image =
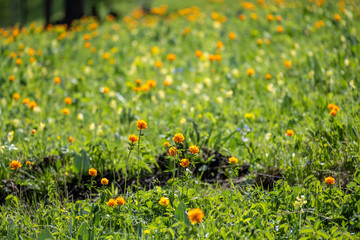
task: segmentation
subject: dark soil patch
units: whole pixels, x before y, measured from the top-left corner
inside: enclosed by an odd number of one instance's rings
[[[59,158],[58,156],[47,156],[42,159],[41,162],[33,166],[33,170],[40,174],[50,168],[54,168],[54,177],[56,190],[61,198],[67,198],[71,200],[85,199],[89,197],[89,189],[88,185],[91,181],[91,176],[87,175],[83,175],[79,181],[78,176],[69,176],[65,178],[56,176],[56,163]],[[195,168],[190,169],[193,173],[194,177],[199,178],[201,181],[213,184],[218,183],[228,185],[229,167],[228,160],[230,156],[225,156],[214,150],[205,148],[200,151],[202,162],[196,164]],[[172,178],[172,173],[167,171],[167,167],[169,163],[167,152],[157,156],[157,164],[152,167],[152,173],[143,171],[139,181],[142,188],[151,189],[155,186],[164,186],[168,180]],[[124,193],[125,183],[125,179],[122,177],[119,180],[117,176],[124,176],[122,173],[116,173],[114,178],[114,173],[110,171],[106,171],[94,178],[97,188],[101,188],[101,178],[107,178],[110,182],[114,182],[121,193]],[[46,198],[47,188],[41,189],[28,186],[22,186],[21,191],[22,198],[32,201],[35,197],[41,199]],[[0,204],[4,204],[6,196],[10,194],[19,195],[19,186],[15,185],[14,179],[9,179],[2,183],[5,187],[0,190]],[[233,180],[235,184],[240,182],[249,172],[249,165],[243,163],[237,170],[237,178]],[[133,188],[137,185],[137,181],[136,176],[131,176],[127,181],[126,186]],[[178,174],[181,174],[184,169],[180,168]]]

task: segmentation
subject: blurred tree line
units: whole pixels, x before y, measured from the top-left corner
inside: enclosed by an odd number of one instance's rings
[[[45,25],[52,24],[64,24],[62,23],[70,24],[75,19],[81,18],[83,16],[95,16],[101,18],[108,14],[112,14],[119,17],[131,10],[136,5],[141,6],[146,11],[150,10],[153,0],[0,0],[0,26],[2,27],[14,25],[18,23],[22,26],[27,23],[35,21],[43,21]]]

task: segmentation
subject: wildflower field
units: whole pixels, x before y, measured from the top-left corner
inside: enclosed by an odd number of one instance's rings
[[[44,27],[39,21],[20,27],[0,27],[0,239],[308,239],[360,239],[360,173],[359,168],[360,146],[360,2],[356,0],[267,0],[247,1],[221,0],[175,1],[155,0],[149,13],[135,7],[127,15],[118,18],[110,15],[103,19],[85,17],[73,22],[71,26],[51,25]]]

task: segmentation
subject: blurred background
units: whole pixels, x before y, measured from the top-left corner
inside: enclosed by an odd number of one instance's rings
[[[138,6],[142,7],[145,11],[150,9],[153,2],[153,0],[0,0],[0,27],[4,27],[19,24],[21,26],[33,22],[43,23],[44,25],[51,24],[62,24],[64,23],[69,24],[72,20],[80,18],[82,16],[95,16],[104,19],[109,13],[119,17],[127,14],[134,8]],[[156,1],[156,3],[166,3],[167,1],[163,1]]]

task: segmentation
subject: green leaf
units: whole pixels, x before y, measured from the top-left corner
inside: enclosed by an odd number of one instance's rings
[[[329,236],[326,232],[322,230],[318,230],[316,233],[321,236],[327,239],[329,238]]]
[[[315,232],[315,229],[312,227],[305,227],[307,228],[303,228],[300,230],[300,234],[311,233]]]
[[[45,229],[43,229],[43,230],[39,235],[37,239],[38,240],[46,240],[50,239],[51,240],[55,240],[55,239],[49,230]]]
[[[175,219],[176,219],[181,222],[183,222],[188,225],[190,225],[190,222],[187,216],[186,207],[186,206],[181,200],[177,207],[175,214]]]
[[[85,174],[90,168],[90,162],[88,158],[87,154],[85,150],[81,150],[81,156],[79,155],[75,155],[74,162],[75,171],[78,173],[83,174]]]
[[[140,222],[138,227],[137,230],[138,239],[141,240],[142,238],[143,231],[142,230],[142,223]]]
[[[88,225],[85,221],[80,227],[77,234],[77,239],[79,240],[83,240],[88,239]]]

